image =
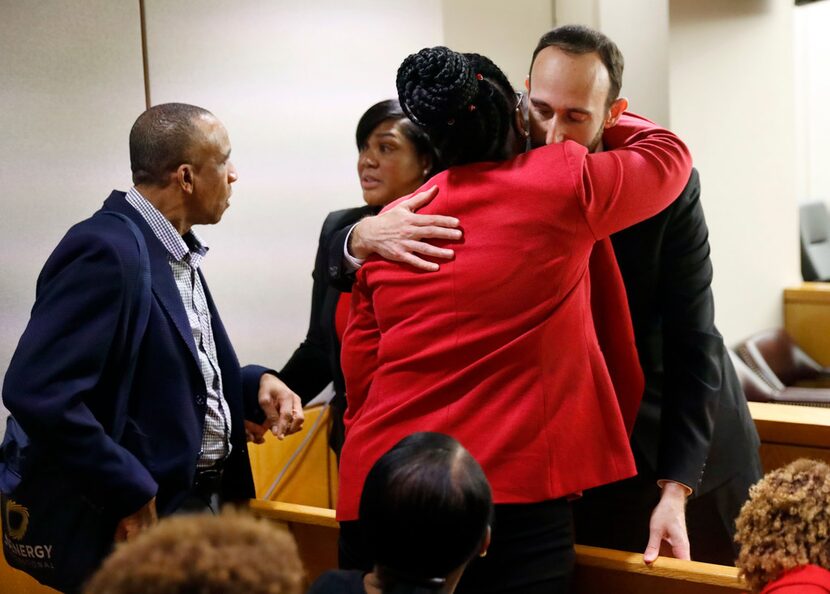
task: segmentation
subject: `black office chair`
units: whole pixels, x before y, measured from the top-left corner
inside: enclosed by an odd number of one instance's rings
[[[800,205],[800,231],[802,276],[805,281],[830,281],[830,221],[825,202],[812,202]]]

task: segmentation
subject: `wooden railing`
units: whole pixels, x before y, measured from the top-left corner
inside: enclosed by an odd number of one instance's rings
[[[618,594],[731,594],[746,590],[746,586],[739,580],[737,568],[660,557],[650,566],[645,565],[640,554],[576,545],[575,594],[613,593]],[[257,515],[286,525],[296,538],[301,557],[312,581],[324,570],[336,567],[338,527],[333,510],[300,505],[266,501],[251,501],[251,510]]]
[[[796,459],[803,457],[818,459],[830,463],[830,408],[826,408],[768,403],[750,402],[749,407],[761,440],[761,459],[765,472],[778,468]]]

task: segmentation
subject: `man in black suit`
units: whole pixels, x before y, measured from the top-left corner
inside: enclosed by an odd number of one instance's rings
[[[695,560],[731,564],[734,559],[734,521],[750,487],[762,474],[758,452],[759,441],[742,390],[721,337],[714,325],[714,303],[711,289],[712,271],[707,229],[700,200],[700,181],[695,170],[678,200],[661,213],[611,237],[626,288],[646,388],[631,440],[640,475],[634,478],[586,493],[575,507],[577,542],[633,551],[645,551],[644,558],[649,563],[661,552],[688,559],[692,549]],[[528,82],[529,102],[526,126],[533,145],[573,140],[593,151],[602,150],[602,131],[616,123],[611,105],[627,100],[617,97],[622,84],[623,59],[615,44],[602,34],[584,27],[564,26],[543,35],[535,52]],[[361,258],[374,251],[389,259],[403,260],[399,253],[424,252],[417,230],[427,227],[414,212],[397,207],[353,229],[348,247]],[[329,255],[329,272],[332,282],[345,288],[350,283],[349,268],[343,265],[343,244],[348,235],[346,229],[334,236]]]
[[[645,562],[654,561],[664,540],[675,557],[689,558],[689,541],[694,560],[731,564],[734,559],[734,521],[751,485],[762,477],[758,449],[759,441],[744,396],[720,334],[714,326],[714,306],[711,288],[712,272],[707,229],[700,200],[700,182],[694,169],[685,190],[670,207],[653,217],[611,237],[625,284],[646,388],[631,439],[639,473],[637,477],[588,492],[575,507],[576,542],[632,551],[645,550]],[[528,84],[528,114],[531,142],[534,146],[573,139],[593,151],[602,150],[602,131],[615,124],[613,104],[627,100],[617,97],[622,83],[623,59],[615,44],[601,33],[581,26],[562,26],[543,35],[534,53]]]

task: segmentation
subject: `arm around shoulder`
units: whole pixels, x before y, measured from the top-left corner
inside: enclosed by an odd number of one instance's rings
[[[582,147],[569,146],[570,161],[583,164],[575,173],[577,187],[582,189],[583,211],[595,237],[599,239],[653,216],[668,206],[680,193],[689,178],[692,164],[688,148],[675,134],[645,119],[630,113],[624,113],[616,125],[606,130],[603,139],[609,151],[586,155]]]

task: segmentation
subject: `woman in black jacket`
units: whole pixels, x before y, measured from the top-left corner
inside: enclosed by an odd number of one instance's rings
[[[359,120],[356,132],[356,140],[359,151],[357,169],[366,206],[335,211],[327,216],[321,231],[313,274],[312,306],[309,327],[305,341],[298,347],[280,372],[281,379],[307,403],[333,381],[335,395],[331,402],[332,427],[328,442],[338,456],[344,439],[343,416],[346,407],[344,382],[340,365],[340,341],[349,310],[350,294],[341,292],[329,285],[327,269],[332,237],[345,228],[350,227],[365,217],[377,214],[383,207],[399,197],[412,193],[430,176],[435,165],[434,153],[427,135],[404,115],[397,100],[385,100],[370,107]]]

